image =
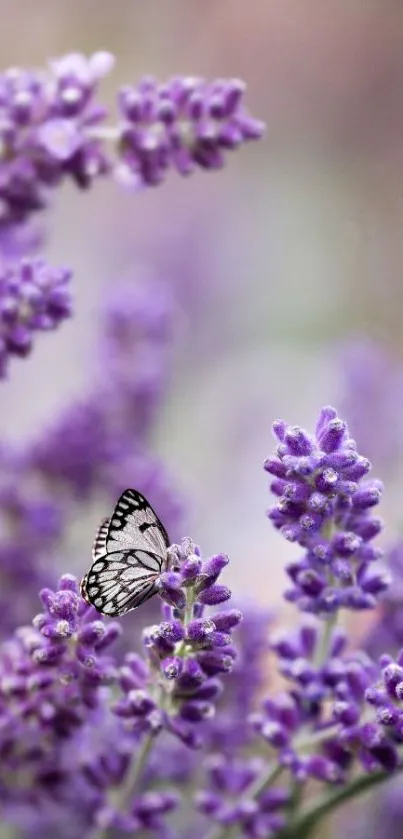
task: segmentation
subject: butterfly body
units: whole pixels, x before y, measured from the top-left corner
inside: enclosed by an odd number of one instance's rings
[[[129,488],[119,498],[111,518],[102,522],[96,535],[93,547],[93,564],[81,583],[81,593],[84,599],[102,613],[113,617],[121,615],[139,606],[159,592],[159,576],[168,566],[167,552],[169,544],[167,532],[147,500],[138,492]]]

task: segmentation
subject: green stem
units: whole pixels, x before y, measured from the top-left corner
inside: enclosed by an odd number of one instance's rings
[[[255,780],[244,793],[245,798],[252,799],[256,798],[267,788],[275,782],[283,771],[283,767],[278,765],[274,767],[270,767],[268,772]],[[238,825],[224,826],[219,825],[212,829],[205,839],[229,839],[239,827]]]
[[[319,797],[294,821],[290,829],[288,828],[280,834],[281,839],[293,836],[298,836],[298,839],[306,839],[319,822],[331,812],[350,799],[357,796],[378,784],[390,779],[391,775],[383,770],[378,771],[355,779],[348,784],[337,790]],[[399,771],[403,770],[403,765],[397,770]]]
[[[111,794],[108,803],[114,808],[123,810],[129,802],[135,791],[154,741],[156,736],[155,732],[149,732],[144,738],[136,760],[134,761],[122,786]],[[94,831],[91,835],[90,839],[107,839],[110,828],[106,827]]]
[[[337,613],[335,611],[325,623],[321,635],[315,657],[315,662],[318,667],[321,667],[327,660],[329,652],[329,644],[332,633],[336,625],[338,617]]]
[[[193,617],[193,608],[195,600],[195,594],[192,586],[186,589],[186,604],[183,613],[183,624],[186,629]],[[182,657],[186,655],[187,646],[186,641],[181,641],[177,646],[175,650],[175,655]]]

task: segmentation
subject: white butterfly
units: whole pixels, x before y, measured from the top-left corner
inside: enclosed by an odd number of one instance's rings
[[[147,500],[138,492],[132,489],[127,489],[118,500],[111,518],[103,521],[97,533],[92,550],[93,563],[89,571],[82,580],[80,588],[83,598],[101,612],[112,617],[121,615],[138,607],[158,592],[158,582],[160,574],[168,568],[167,550],[169,546],[169,539],[165,529]]]

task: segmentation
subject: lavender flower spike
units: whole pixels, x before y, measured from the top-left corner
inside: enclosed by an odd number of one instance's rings
[[[33,331],[46,331],[54,329],[71,314],[71,296],[68,286],[71,274],[67,269],[52,269],[43,259],[24,259],[20,263],[6,265],[0,269],[0,378],[5,376],[9,359],[11,355],[25,356],[31,351]]]
[[[241,104],[245,87],[244,83],[236,79],[215,81],[211,85],[201,79],[190,77],[177,77],[160,86],[153,78],[144,78],[136,88],[126,87],[121,90],[119,99],[122,121],[118,143],[123,169],[129,177],[143,185],[156,185],[163,181],[168,170],[173,167],[182,175],[188,175],[197,167],[208,169],[221,168],[224,164],[224,152],[235,149],[244,142],[261,138],[264,132],[264,125],[249,115]]]
[[[132,730],[140,734],[165,728],[191,747],[198,747],[200,739],[194,727],[215,714],[215,700],[221,693],[220,677],[232,670],[236,654],[231,638],[232,632],[243,617],[238,610],[220,608],[217,615],[205,616],[205,606],[224,604],[232,595],[226,586],[217,584],[217,579],[229,560],[225,555],[219,554],[206,561],[202,560],[199,550],[190,539],[183,539],[181,546],[171,546],[170,551],[172,569],[161,576],[160,595],[164,601],[162,622],[146,629],[143,636],[148,662],[130,653],[121,672],[121,686],[125,697],[115,705],[115,713],[131,723]],[[155,685],[159,688],[156,696]]]
[[[279,500],[268,512],[269,518],[286,539],[299,544],[304,550],[303,557],[288,566],[287,570],[293,585],[286,593],[286,599],[297,603],[302,610],[324,615],[335,612],[342,607],[355,610],[373,608],[377,597],[388,586],[388,576],[383,568],[373,567],[373,562],[381,557],[381,551],[372,545],[372,541],[382,528],[382,521],[372,514],[372,508],[379,503],[383,487],[379,481],[366,479],[372,464],[358,453],[355,441],[351,438],[346,423],[339,418],[334,408],[328,407],[321,410],[314,437],[297,426],[289,426],[283,421],[275,422],[273,430],[279,442],[275,456],[266,461],[264,467],[274,478],[269,486]]]

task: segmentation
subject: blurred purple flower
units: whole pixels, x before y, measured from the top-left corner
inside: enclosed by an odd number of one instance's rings
[[[400,539],[386,553],[386,562],[392,578],[392,584],[385,593],[380,602],[377,612],[377,620],[371,627],[367,636],[364,640],[365,647],[372,656],[378,657],[386,651],[396,654],[403,646],[403,544]]]
[[[256,603],[244,603],[242,607],[242,622],[236,627],[234,641],[236,645],[237,655],[231,672],[226,675],[223,693],[218,699],[216,715],[206,723],[206,734],[211,748],[224,754],[232,754],[249,745],[252,738],[252,732],[248,726],[239,724],[240,721],[256,710],[263,688],[267,688],[268,676],[267,660],[269,629],[272,617],[267,609],[263,609]],[[220,626],[220,613],[214,615],[215,624]],[[239,610],[233,610],[234,622]]]
[[[216,581],[228,561],[222,554],[204,561],[191,539],[170,548],[172,569],[162,581],[163,621],[144,632],[145,655],[126,654],[122,665],[108,650],[122,630],[118,623],[104,620],[81,599],[75,577],[63,575],[56,592],[45,588],[40,595],[45,609],[33,619],[33,626],[20,627],[12,638],[0,646],[0,741],[2,798],[9,820],[19,825],[17,806],[31,808],[37,819],[42,812],[44,827],[53,819],[47,802],[52,794],[55,824],[70,811],[83,836],[93,828],[115,828],[130,832],[142,828],[163,831],[165,816],[177,805],[179,797],[166,788],[159,790],[143,790],[141,777],[144,744],[149,737],[149,748],[161,730],[173,735],[185,746],[197,747],[203,721],[214,713],[214,700],[220,693],[220,678],[231,669],[235,655],[230,634],[241,618],[239,611],[222,610],[216,619],[205,617],[203,600],[227,601],[230,592]]]
[[[0,133],[3,152],[0,164],[0,193],[3,223],[21,222],[34,211],[46,207],[48,192],[69,174],[82,187],[88,186],[95,177],[108,171],[109,163],[100,143],[91,133],[91,129],[104,120],[106,113],[95,100],[99,80],[112,66],[111,58],[104,53],[98,53],[88,59],[81,55],[74,54],[52,62],[49,73],[10,69],[0,76],[0,110],[2,121]]]
[[[167,605],[163,609],[163,622],[147,628],[142,635],[149,662],[145,667],[139,657],[130,655],[122,672],[121,686],[127,697],[115,706],[115,712],[131,723],[133,730],[139,733],[160,731],[164,727],[191,748],[201,745],[200,733],[195,732],[194,726],[213,716],[215,712],[215,700],[221,693],[221,675],[231,672],[236,655],[231,636],[233,630],[242,619],[241,612],[233,610],[223,610],[216,616],[205,618],[205,605],[217,605],[225,602],[232,596],[227,587],[216,584],[221,572],[228,562],[226,555],[217,555],[206,561],[202,560],[198,549],[190,539],[183,539],[181,546],[172,546],[169,551],[171,570],[161,575],[160,595]],[[160,687],[160,701],[156,700],[147,687],[157,679]]]
[[[167,170],[173,167],[182,175],[188,175],[198,166],[205,169],[216,169],[224,166],[224,155],[226,151],[235,149],[246,141],[260,139],[264,132],[264,125],[247,113],[242,104],[242,99],[245,89],[244,83],[236,79],[216,81],[210,84],[201,79],[190,77],[177,77],[161,85],[151,78],[142,79],[137,88],[126,87],[121,90],[119,97],[120,110],[123,120],[119,130],[119,150],[122,160],[121,174],[139,185],[157,185],[164,180]]]
[[[71,315],[71,296],[69,288],[70,270],[51,268],[43,259],[26,259],[18,263],[6,263],[0,270],[0,378],[6,375],[9,360],[11,355],[26,356],[31,351],[34,332],[53,330],[64,320]]]
[[[379,471],[387,474],[398,465],[402,454],[403,427],[401,406],[403,402],[403,365],[401,360],[393,356],[382,343],[365,338],[348,341],[342,348],[340,354],[340,372],[342,383],[342,409],[353,435],[357,437],[362,448]]]
[[[290,790],[281,787],[261,791],[258,795],[249,796],[249,792],[254,783],[259,780],[265,767],[265,760],[258,758],[229,759],[218,753],[207,759],[206,764],[209,788],[196,794],[195,801],[199,810],[211,819],[226,828],[237,827],[243,835],[256,839],[277,835],[286,824],[287,819],[285,809],[290,802]]]

